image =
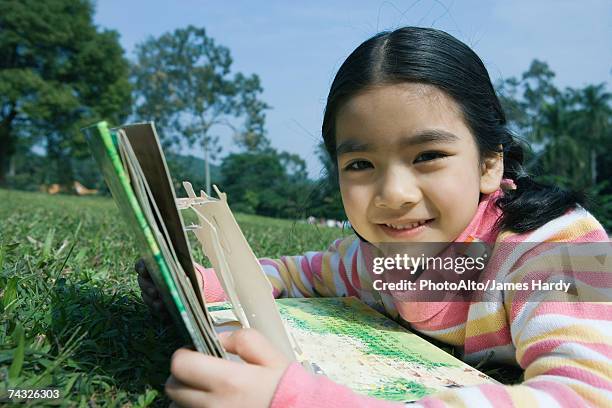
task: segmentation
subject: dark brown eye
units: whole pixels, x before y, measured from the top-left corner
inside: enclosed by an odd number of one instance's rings
[[[364,170],[369,168],[373,168],[372,164],[368,161],[364,160],[357,160],[345,166],[344,170],[349,171],[357,171]]]
[[[425,152],[421,154],[415,159],[415,163],[432,161],[437,159],[447,157],[447,155],[443,153],[439,152]]]

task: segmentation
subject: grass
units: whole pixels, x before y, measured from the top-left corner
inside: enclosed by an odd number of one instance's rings
[[[176,331],[153,318],[140,298],[133,265],[138,256],[131,236],[112,200],[99,197],[50,196],[45,194],[0,190],[0,400],[9,388],[60,388],[62,400],[38,402],[39,405],[126,407],[167,406],[169,402],[163,393],[163,385],[169,373],[169,359],[173,351],[185,343]],[[333,240],[348,233],[336,228],[323,228],[287,221],[237,214],[237,220],[257,256],[275,257],[326,248]],[[499,367],[490,371],[504,382],[516,382],[518,374]],[[196,262],[203,259],[200,249],[193,244]]]
[[[140,297],[133,265],[138,256],[132,237],[111,199],[98,197],[51,196],[35,193],[0,190],[0,399],[9,387],[34,388],[55,387],[61,389],[65,405],[80,406],[167,406],[168,402],[163,394],[163,384],[168,375],[169,358],[174,350],[185,343],[178,333],[152,318]],[[342,231],[286,221],[238,214],[237,219],[257,256],[275,257],[326,248]],[[196,261],[202,261],[201,250],[194,245]]]

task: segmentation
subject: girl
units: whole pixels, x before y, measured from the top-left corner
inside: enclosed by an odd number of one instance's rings
[[[526,250],[517,245],[503,252],[499,243],[608,242],[607,234],[597,220],[580,206],[580,195],[536,184],[522,170],[522,150],[506,127],[506,119],[483,63],[469,47],[440,30],[406,27],[390,32],[383,32],[362,43],[347,59],[336,74],[327,101],[322,129],[326,149],[336,164],[343,205],[356,235],[333,243],[327,251],[260,261],[278,297],[335,296],[356,296],[394,319],[400,319],[419,332],[463,349],[464,361],[475,363],[492,354],[491,362],[519,364],[525,371],[523,384],[510,386],[488,384],[451,390],[417,401],[418,406],[612,406],[612,305],[590,302],[568,292],[560,303],[552,301],[560,292],[534,292],[525,297],[501,288],[488,302],[412,302],[372,288],[372,274],[361,260],[366,246],[378,243],[461,242],[486,241],[499,249],[483,271],[503,282],[522,282],[542,276],[543,271],[529,262],[544,247]],[[310,375],[297,364],[290,364],[254,330],[242,330],[222,339],[226,349],[241,356],[248,364],[230,362],[183,349],[174,353],[166,392],[180,406],[265,407],[330,407],[351,406],[386,407],[394,404],[356,394],[322,376]],[[213,272],[201,269],[205,297],[212,302],[225,297]],[[591,255],[571,272],[609,273],[610,261],[598,262]],[[562,262],[549,262],[544,274],[563,269]]]

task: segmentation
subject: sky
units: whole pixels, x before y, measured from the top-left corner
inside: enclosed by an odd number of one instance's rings
[[[607,82],[609,91],[612,86],[612,1],[608,0],[452,1],[448,0],[372,1],[298,1],[97,0],[94,21],[99,27],[118,31],[127,57],[134,60],[134,46],[150,37],[158,37],[166,32],[192,25],[203,27],[216,43],[229,47],[233,60],[232,71],[259,75],[264,91],[261,98],[273,108],[266,113],[266,129],[273,148],[298,154],[307,162],[309,177],[319,178],[322,166],[317,157],[315,148],[321,138],[321,126],[326,97],[337,69],[354,48],[377,32],[409,25],[432,27],[446,31],[471,47],[482,59],[493,81],[523,74],[535,58],[545,61],[556,74],[555,83],[560,88]],[[236,150],[232,143],[230,134],[224,129],[215,129],[222,140],[222,156]],[[203,152],[198,148],[182,151],[202,158]]]

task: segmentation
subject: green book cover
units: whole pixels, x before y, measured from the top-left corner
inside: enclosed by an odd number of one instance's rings
[[[144,256],[147,266],[163,300],[174,318],[179,324],[192,338],[197,337],[193,325],[186,312],[186,308],[179,295],[174,281],[171,276],[168,265],[162,254],[161,250],[133,189],[130,178],[121,159],[118,149],[118,140],[116,132],[110,130],[107,123],[103,121],[83,129],[91,151],[103,174],[105,180],[123,216],[130,225],[131,229],[136,232],[137,242],[140,252]]]

